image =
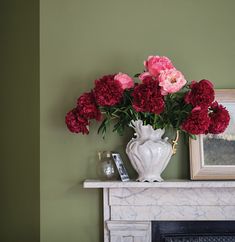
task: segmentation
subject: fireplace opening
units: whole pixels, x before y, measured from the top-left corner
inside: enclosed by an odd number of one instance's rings
[[[235,242],[235,221],[152,221],[152,242]]]

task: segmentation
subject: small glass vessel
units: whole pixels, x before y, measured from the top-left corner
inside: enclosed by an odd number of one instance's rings
[[[98,153],[98,157],[97,172],[98,175],[101,180],[116,180],[118,176],[118,172],[115,164],[111,156],[111,152],[109,151],[102,151],[104,152],[99,151]]]

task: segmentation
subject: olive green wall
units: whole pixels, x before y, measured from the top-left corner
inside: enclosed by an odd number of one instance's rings
[[[235,40],[235,0],[151,0],[142,1],[134,0],[102,0],[98,1],[84,0],[41,0],[40,13],[40,53],[41,133],[41,242],[93,242],[102,241],[102,207],[101,192],[97,190],[86,190],[82,188],[83,179],[95,178],[96,151],[112,149],[124,153],[125,145],[130,137],[130,133],[121,138],[116,135],[110,133],[104,142],[101,137],[96,135],[97,126],[93,126],[89,136],[76,135],[69,133],[64,124],[64,117],[67,111],[75,105],[76,99],[81,93],[88,90],[92,87],[94,79],[107,73],[114,73],[120,71],[132,74],[143,70],[143,60],[149,55],[165,55],[172,59],[177,68],[182,70],[188,80],[207,78],[213,81],[217,88],[234,88]],[[164,174],[164,178],[188,178],[188,154],[186,141],[182,140],[178,153],[172,160]]]
[[[1,38],[0,51],[1,59],[0,78],[1,76],[0,101],[1,114],[0,123],[0,134],[1,138],[0,149],[0,185],[1,189],[0,202],[0,242],[38,242],[40,233],[40,216],[39,157],[40,153],[39,140],[39,0],[2,0],[0,3],[0,12]]]

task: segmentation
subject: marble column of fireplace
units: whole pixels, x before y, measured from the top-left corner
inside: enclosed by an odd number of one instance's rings
[[[126,242],[130,241],[139,242],[151,242],[151,221],[159,221],[166,220],[170,221],[179,220],[235,220],[235,181],[167,181],[159,183],[150,183],[130,182],[86,180],[84,183],[84,188],[103,188],[103,210],[104,232],[104,242]]]

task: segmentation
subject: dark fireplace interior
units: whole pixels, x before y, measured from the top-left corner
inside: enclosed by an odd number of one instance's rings
[[[235,242],[235,221],[152,221],[152,242]]]

